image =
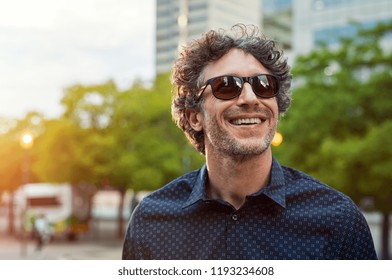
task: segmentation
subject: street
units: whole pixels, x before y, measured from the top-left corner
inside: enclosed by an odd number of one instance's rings
[[[58,259],[69,260],[121,260],[122,240],[109,240],[96,242],[92,240],[84,241],[77,240],[72,242],[66,241],[55,241],[46,245],[40,250],[36,250],[36,245],[33,240],[29,240],[24,244],[18,239],[11,237],[6,237],[2,235],[0,238],[0,260],[18,260],[22,259],[27,260],[54,260]]]
[[[81,237],[74,241],[60,240],[54,240],[44,245],[41,250],[37,250],[36,241],[31,239],[22,240],[16,237],[6,235],[5,231],[0,231],[0,260],[54,260],[58,259],[69,260],[120,260],[121,258],[123,240],[116,237],[116,232],[115,221],[102,221],[95,227],[96,231]]]

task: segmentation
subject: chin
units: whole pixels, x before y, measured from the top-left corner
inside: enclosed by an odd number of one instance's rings
[[[269,143],[257,141],[257,143],[248,143],[244,144],[238,143],[235,145],[231,146],[229,150],[231,155],[238,156],[256,156],[261,155],[266,151],[269,149],[270,145]]]

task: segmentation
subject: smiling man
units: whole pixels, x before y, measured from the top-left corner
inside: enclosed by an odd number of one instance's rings
[[[354,203],[345,195],[301,172],[291,168],[281,166],[272,156],[271,143],[277,128],[279,118],[289,107],[291,100],[290,92],[291,78],[289,67],[277,43],[267,38],[254,26],[236,25],[229,31],[210,31],[197,40],[192,41],[185,47],[174,65],[173,81],[176,91],[172,106],[172,116],[196,149],[206,157],[206,164],[198,170],[185,174],[143,199],[132,215],[125,238],[123,250],[123,259],[376,259],[373,241],[366,221]]]

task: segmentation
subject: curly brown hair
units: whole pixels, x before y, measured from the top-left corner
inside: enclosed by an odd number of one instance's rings
[[[277,101],[280,115],[284,115],[291,103],[291,79],[290,68],[287,63],[287,59],[283,58],[283,51],[275,41],[266,37],[257,26],[249,25],[237,24],[227,31],[220,29],[216,31],[212,30],[206,33],[199,39],[190,41],[184,48],[175,62],[173,68],[172,82],[175,93],[172,102],[172,116],[174,121],[184,132],[191,143],[200,153],[205,154],[204,137],[204,131],[195,131],[188,122],[186,115],[186,109],[191,108],[202,111],[203,98],[199,98],[198,94],[204,78],[203,73],[204,68],[210,63],[218,60],[230,50],[234,48],[240,49],[247,53],[251,54],[264,66],[273,74],[279,76],[279,91],[277,97]]]

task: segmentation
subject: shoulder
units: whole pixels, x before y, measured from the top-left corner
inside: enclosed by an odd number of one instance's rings
[[[289,197],[298,198],[302,200],[314,201],[323,205],[333,205],[337,206],[342,207],[346,210],[349,208],[358,209],[352,199],[343,193],[332,187],[309,175],[301,171],[297,170],[293,168],[287,167],[282,166],[286,184],[286,193]]]
[[[161,214],[181,208],[192,192],[196,181],[200,173],[200,169],[198,169],[187,173],[177,178],[143,198],[135,210],[135,214],[138,215],[142,214],[145,215],[156,213],[161,213]]]
[[[334,224],[337,227],[344,227],[349,223],[367,224],[363,214],[351,198],[347,195],[309,175],[305,173],[292,168],[284,167],[283,168],[286,184],[285,188],[286,194],[286,204],[290,207],[298,209],[314,216],[322,217]]]
[[[299,213],[300,216],[306,216],[321,222],[322,226],[327,227],[329,234],[334,237],[331,239],[329,249],[331,258],[348,259],[372,259],[377,258],[375,252],[371,233],[365,217],[357,206],[350,197],[307,174],[292,168],[282,167],[286,183],[286,205],[295,213]]]

